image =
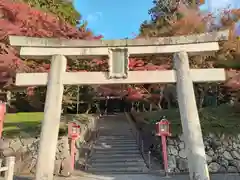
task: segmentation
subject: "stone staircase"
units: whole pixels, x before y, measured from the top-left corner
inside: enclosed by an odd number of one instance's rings
[[[132,133],[130,125],[126,119],[125,115],[117,115],[115,116],[109,116],[99,119],[98,125],[99,129],[99,135],[97,140],[93,147],[93,149],[88,161],[89,166],[88,170],[89,172],[114,173],[136,173],[147,172],[148,168],[147,168],[139,149],[136,143],[136,141]]]

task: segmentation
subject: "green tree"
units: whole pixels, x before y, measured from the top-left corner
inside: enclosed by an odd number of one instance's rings
[[[196,2],[198,0],[187,0],[183,2],[184,1],[176,0],[154,0],[153,2],[153,6],[148,12],[151,17],[151,21],[144,21],[140,28],[140,35],[145,36],[157,36],[155,37],[164,36],[171,36],[174,34],[174,30],[172,24],[177,21],[183,18],[184,14],[183,12],[179,11],[179,7],[185,7],[185,6],[192,10],[197,11],[198,11],[198,6]]]
[[[60,18],[74,26],[78,25],[81,17],[79,13],[77,12],[72,3],[67,1],[61,0],[20,0],[27,3],[33,7],[43,10],[46,12],[55,14],[56,15]]]
[[[240,19],[240,10],[233,10],[223,11],[220,17],[220,22],[222,23],[216,24],[214,22],[215,18],[210,14],[205,14],[199,10],[197,5],[192,1],[185,3],[173,0],[155,0],[153,7],[149,11],[152,20],[143,22],[140,28],[140,36],[147,37],[175,36],[180,35],[186,35],[226,29],[230,29],[229,41],[225,42],[220,42],[220,51],[211,55],[203,53],[198,56],[192,56],[191,59],[190,64],[192,68],[203,68],[222,67],[230,69],[234,69],[238,71],[231,72],[227,71],[227,74],[233,74],[229,76],[232,78],[234,73],[239,73],[240,65],[240,61],[239,59],[240,55],[239,40],[236,39],[234,32],[234,28],[235,22]],[[199,84],[196,88],[197,94],[199,101],[199,107],[203,106],[203,100],[207,98],[207,94],[222,94],[219,91],[219,84]],[[233,87],[236,91],[237,86],[237,82],[239,82],[240,76],[236,79],[230,80],[231,83],[223,84]],[[155,61],[161,59],[166,59],[166,55],[162,55],[154,58],[151,57],[151,61]],[[172,57],[169,54],[168,58],[171,62]],[[161,62],[167,64],[167,59]],[[240,99],[240,95],[236,99]],[[235,95],[232,92],[231,95]],[[216,93],[209,93],[214,92]]]

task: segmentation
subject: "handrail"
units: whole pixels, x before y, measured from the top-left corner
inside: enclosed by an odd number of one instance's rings
[[[129,114],[125,112],[125,114],[131,126],[133,131],[134,131],[133,134],[135,136],[136,142],[140,150],[140,154],[141,153],[144,160],[148,168],[151,169],[151,151],[146,152],[149,154],[147,154],[145,153],[144,144],[143,138],[141,134],[140,134],[138,129],[136,127],[132,120],[132,119]]]
[[[84,168],[86,172],[88,169],[88,160],[91,155],[92,155],[93,151],[93,145],[97,142],[95,142],[97,138],[98,140],[99,134],[99,132],[97,128],[96,129],[95,134],[96,132],[94,139],[94,141],[90,143],[89,147],[89,151],[87,152],[85,152],[85,165]]]
[[[85,159],[84,170],[87,171],[88,167],[88,154],[89,153],[85,152]]]
[[[84,170],[87,171],[89,166],[88,163],[89,157],[91,157],[93,150],[93,145],[94,143],[93,142],[89,145],[88,150],[89,151],[85,152],[85,159],[84,166]]]

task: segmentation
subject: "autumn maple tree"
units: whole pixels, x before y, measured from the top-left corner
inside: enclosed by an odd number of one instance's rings
[[[41,62],[30,59],[25,60],[20,58],[17,50],[10,46],[7,40],[9,35],[37,37],[50,37],[72,39],[86,39],[90,40],[103,38],[100,36],[94,36],[92,32],[83,25],[75,26],[78,22],[80,16],[73,8],[71,4],[52,4],[59,2],[55,1],[45,0],[36,1],[26,0],[22,1],[12,0],[0,0],[0,22],[1,26],[0,35],[0,82],[1,88],[8,89],[12,87],[16,72],[41,72],[48,71],[50,66],[48,61],[44,62]],[[72,62],[68,65],[68,69],[74,71],[81,69],[81,63],[78,67],[76,62]],[[29,90],[33,90],[33,88],[29,88]]]
[[[12,78],[8,78],[13,76],[15,71],[42,71],[48,68],[48,65],[37,66],[36,62],[31,61],[22,61],[19,57],[18,52],[13,48],[9,46],[6,40],[9,35],[27,36],[36,37],[54,37],[58,38],[91,39],[97,39],[102,37],[94,37],[91,32],[85,29],[81,28],[77,28],[66,22],[54,15],[49,13],[45,13],[40,10],[35,9],[24,3],[19,3],[7,0],[0,0],[0,12],[1,20],[0,18],[1,29],[0,34],[1,50],[0,63],[1,73],[0,82],[4,83]]]
[[[1,26],[0,37],[0,78],[1,88],[8,89],[12,87],[16,72],[44,72],[49,71],[50,65],[48,61],[42,62],[36,61],[33,59],[21,59],[19,56],[18,51],[9,45],[7,38],[10,35],[37,37],[48,37],[72,39],[78,39],[93,40],[102,38],[102,36],[94,36],[92,32],[86,28],[85,24],[80,24],[77,28],[76,26],[80,21],[80,15],[74,11],[72,5],[68,3],[59,4],[59,1],[43,0],[38,1],[24,0],[0,0],[0,22]],[[94,59],[91,61],[69,61],[67,69],[69,71],[107,71],[107,59]],[[76,87],[68,86],[65,89],[64,101],[71,105],[75,98],[71,98],[77,96],[76,91]],[[39,88],[29,87],[28,89],[31,95],[33,95],[33,90],[35,95],[27,98],[35,98],[40,94],[44,96],[42,92],[46,90],[46,88]],[[139,69],[139,63],[144,65],[143,61],[140,61],[133,59],[131,61],[131,69],[135,67]],[[99,87],[93,89],[98,91]]]
[[[103,38],[101,36],[94,36],[92,32],[86,28],[86,24],[79,25],[81,15],[76,12],[70,3],[59,3],[58,1],[46,0],[33,1],[29,0],[14,1],[8,0],[0,0],[0,22],[1,26],[0,37],[0,79],[1,87],[11,87],[16,72],[38,72],[49,71],[50,66],[48,62],[40,62],[32,59],[24,60],[19,57],[18,51],[9,45],[6,38],[11,35],[38,37],[49,37],[73,39],[82,39],[91,40]],[[185,4],[180,1],[176,1],[169,6],[163,6],[163,1],[155,1],[154,7],[149,11],[152,18],[151,21],[146,21],[141,25],[139,37],[159,37],[194,34],[231,28],[231,32],[229,41],[220,43],[221,48],[219,52],[209,55],[204,53],[200,56],[191,57],[191,68],[214,67],[223,67],[228,70],[228,74],[231,79],[226,82],[225,87],[236,90],[240,88],[238,77],[239,45],[234,33],[234,26],[240,15],[239,10],[223,11],[220,25],[215,23],[215,18],[210,14],[205,14],[199,11],[198,6]],[[173,85],[143,85],[126,85],[114,86],[110,85],[100,86],[92,86],[89,90],[89,97],[100,94],[105,95],[127,96],[128,99],[137,101],[143,100],[156,105],[161,109],[161,101],[165,99],[169,108],[173,100],[176,95]],[[166,54],[148,57],[139,59],[135,58],[131,58],[129,64],[130,70],[164,70],[172,68],[172,55]],[[94,59],[90,61],[79,61],[77,60],[68,62],[68,71],[107,71],[107,59]],[[64,100],[68,105],[76,101],[77,92],[77,88],[72,86],[66,86]],[[220,85],[213,84],[209,85],[197,85],[198,96],[205,93],[210,89]],[[42,88],[39,93],[44,95]]]

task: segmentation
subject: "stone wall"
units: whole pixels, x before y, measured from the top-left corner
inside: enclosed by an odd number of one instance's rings
[[[1,144],[1,149],[2,153],[1,153],[3,157],[12,156],[16,156],[15,172],[17,175],[24,174],[34,174],[36,170],[37,157],[38,153],[39,143],[39,138],[25,138],[17,137],[19,138],[9,139],[4,139]],[[55,167],[54,174],[57,175],[68,176],[71,174],[70,163],[70,155],[69,150],[68,137],[64,136],[59,138],[58,142],[56,155],[55,160]]]
[[[206,153],[206,157],[209,169],[209,172],[220,173],[227,172],[231,173],[240,172],[240,135],[236,136],[232,136],[220,135],[209,134],[209,135],[204,137],[204,141]],[[170,172],[177,172],[175,173],[184,172],[188,172],[188,166],[186,156],[185,144],[183,139],[183,135],[179,135],[181,136],[169,138],[167,143],[168,145],[168,154],[169,168]]]
[[[97,122],[99,118],[98,116],[91,116],[93,117],[89,117],[89,123],[84,125],[81,129],[82,135],[76,142],[76,147],[77,149],[75,161],[76,161],[76,168],[81,170],[85,170],[87,163],[87,159],[92,149],[92,145],[94,142],[96,138],[97,132]]]

